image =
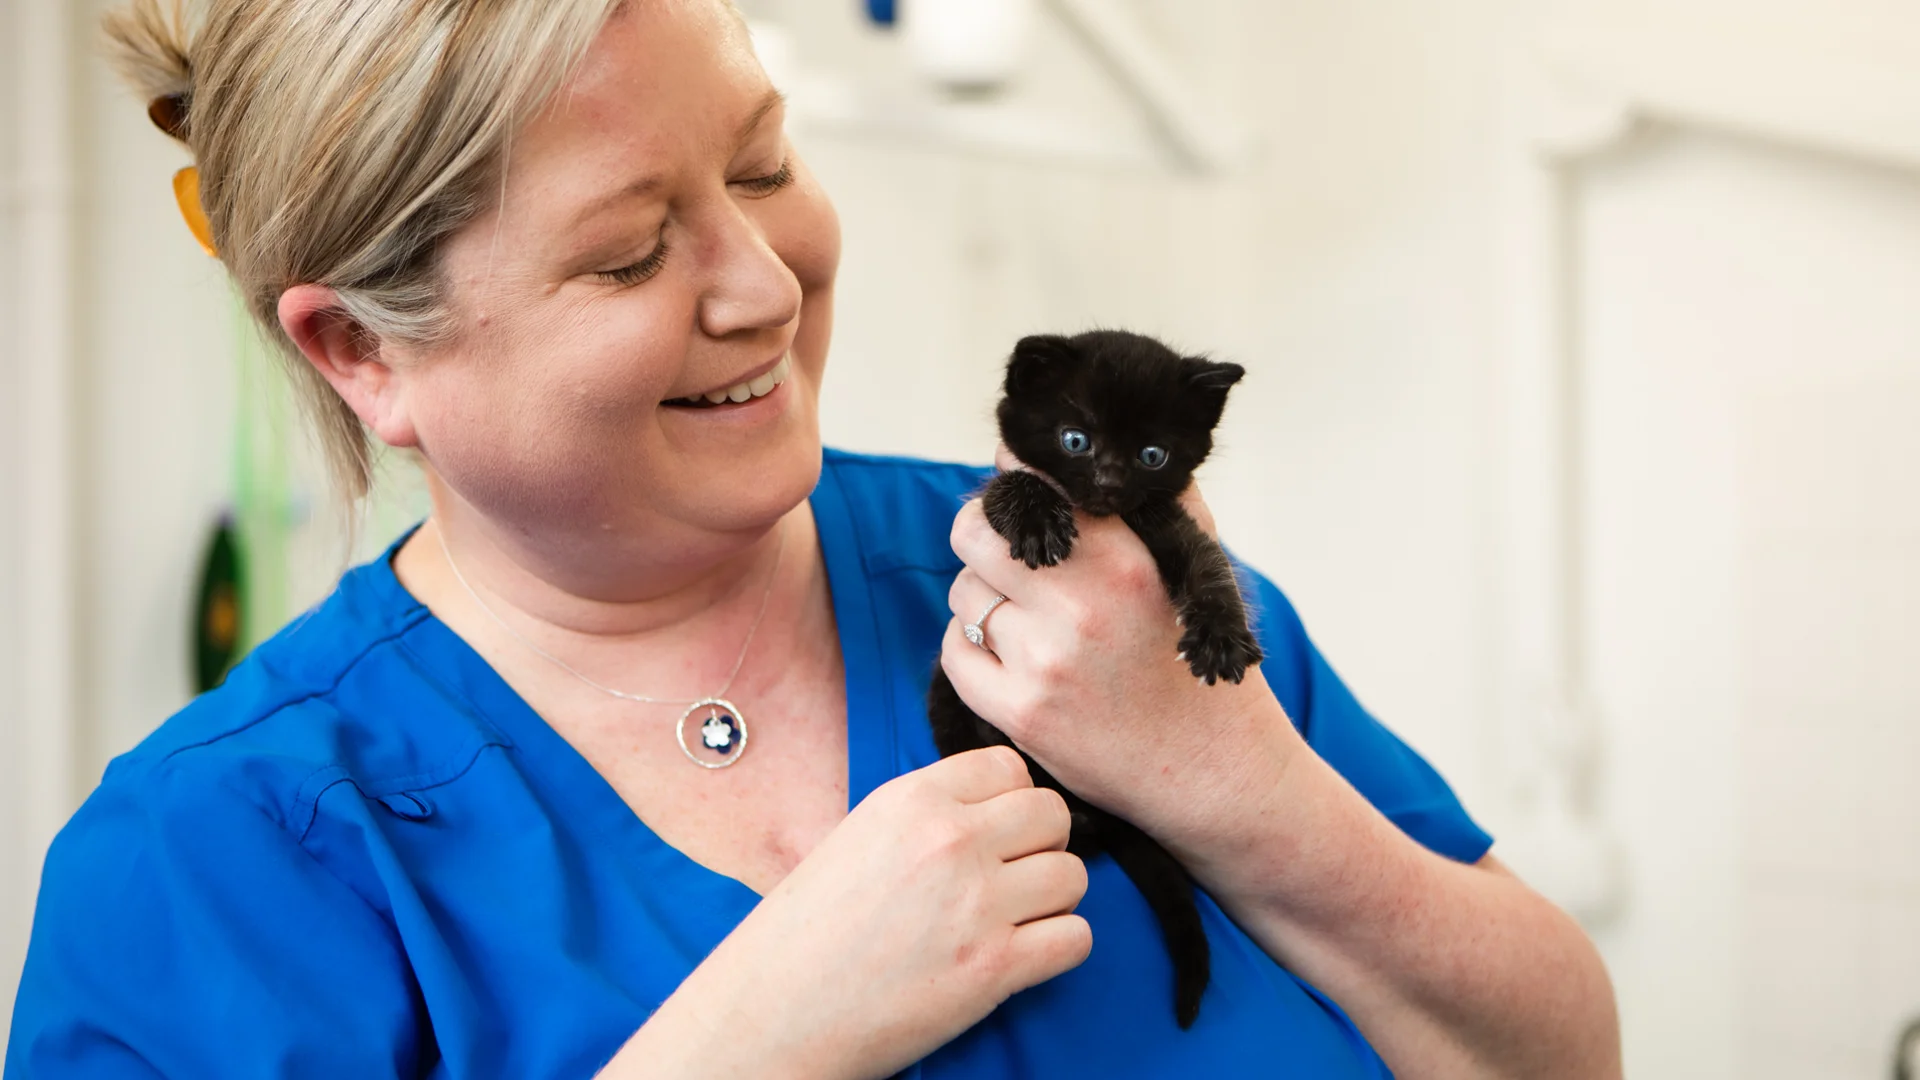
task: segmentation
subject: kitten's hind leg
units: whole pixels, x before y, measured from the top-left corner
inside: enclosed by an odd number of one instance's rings
[[[990,525],[1009,543],[1011,557],[1023,561],[1031,568],[1056,565],[1070,555],[1077,532],[1071,503],[1044,479],[1025,470],[1001,473],[988,483],[983,496],[984,509]]]

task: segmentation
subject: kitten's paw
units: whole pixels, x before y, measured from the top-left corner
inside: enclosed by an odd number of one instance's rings
[[[1251,631],[1242,621],[1219,618],[1189,619],[1187,630],[1180,642],[1180,650],[1194,676],[1211,686],[1221,679],[1236,684],[1242,681],[1248,669],[1263,658],[1263,654]]]
[[[1033,569],[1057,565],[1070,555],[1077,533],[1071,506],[1060,504],[1032,506],[1021,518],[1010,544],[1010,555]]]

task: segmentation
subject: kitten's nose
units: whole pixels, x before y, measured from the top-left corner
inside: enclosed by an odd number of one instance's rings
[[[1101,467],[1096,470],[1095,481],[1097,486],[1101,489],[1107,491],[1116,490],[1124,486],[1125,477],[1122,472],[1105,467]]]

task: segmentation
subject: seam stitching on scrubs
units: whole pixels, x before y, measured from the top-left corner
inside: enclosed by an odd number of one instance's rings
[[[422,606],[408,612],[404,620],[389,632],[372,640],[368,645],[343,666],[328,685],[276,704],[244,723],[208,739],[177,747],[160,758],[155,767],[165,765],[181,754],[223,742],[300,705],[333,695],[360,664],[381,648],[391,645],[418,663],[419,657],[404,642],[405,635],[432,615]],[[383,788],[394,784],[392,790],[366,796],[375,799],[407,791],[424,791],[447,784],[466,774],[487,747],[511,745],[493,724],[482,721],[495,738],[477,736],[478,741],[464,742],[438,766],[406,775],[384,779],[376,785]],[[305,812],[308,818],[297,834],[297,841],[303,845],[318,815],[318,802],[331,787],[344,780],[367,793],[340,762],[330,762],[311,773],[296,786],[294,800],[285,808],[285,830]],[[305,792],[316,778],[335,771],[341,775],[309,796]],[[445,692],[446,688],[436,680],[434,684]]]
[[[380,905],[339,875],[322,859],[305,845],[304,833],[295,843],[295,847],[314,864],[316,868],[362,902],[380,927],[388,945],[399,959],[416,996],[421,992],[408,959],[405,944],[389,915],[382,913]]]
[[[887,763],[887,771],[898,776],[902,765],[899,734],[900,718],[892,674],[896,669],[889,662],[888,635],[884,632],[870,579],[859,585],[865,594],[865,611],[876,653],[874,660],[882,674],[883,692],[880,699],[886,714],[884,759]],[[868,549],[872,538],[868,535],[868,524],[854,510],[853,501],[849,498],[844,480],[836,479],[833,493],[838,499],[840,512],[850,527],[846,530],[862,568],[866,568]],[[895,468],[904,467],[897,462]]]
[[[506,747],[515,746],[511,737],[486,714],[485,708],[469,696],[446,683],[434,670],[432,664],[403,637],[397,641],[397,648],[406,655],[418,677],[434,686],[472,722],[490,732],[489,743]],[[504,684],[505,680],[467,643],[443,623],[439,624]]]
[[[315,779],[331,772],[338,772],[338,776],[329,780],[310,796],[301,796],[291,809],[297,813],[305,805],[307,818],[298,835],[298,840],[303,846],[318,820],[318,805],[328,791],[342,783],[352,785],[363,799],[378,800],[398,794],[425,793],[455,782],[471,771],[487,749],[507,749],[505,744],[484,741],[469,747],[464,764],[447,775],[422,783],[413,783],[418,778],[432,777],[448,769],[447,765],[371,786],[364,785],[337,763],[318,769],[301,783],[300,790],[304,791]],[[449,765],[460,759],[449,759]]]
[[[326,687],[301,694],[272,706],[240,725],[207,739],[177,747],[163,755],[157,764],[164,764],[180,754],[213,745],[245,732],[287,710],[316,699],[329,696],[338,690],[349,674],[378,649],[397,640],[428,614],[423,607],[419,613],[413,613],[406,623],[375,639],[343,666]]]
[[[318,770],[302,783],[302,789],[316,777],[332,772],[340,773],[324,784],[311,797],[311,802],[307,802],[308,797],[302,794],[291,809],[295,813],[299,813],[303,804],[308,806],[306,821],[295,838],[304,851],[307,839],[318,817],[318,803],[328,790],[343,783],[352,784],[351,777],[347,775],[342,767],[336,764]],[[310,850],[309,856],[321,862]]]

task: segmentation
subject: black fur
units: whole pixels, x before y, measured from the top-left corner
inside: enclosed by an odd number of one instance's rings
[[[1023,338],[1009,362],[998,416],[1002,439],[1020,460],[1053,481],[1025,472],[1002,473],[990,482],[983,496],[988,520],[1009,545],[1010,555],[1038,569],[1069,558],[1077,534],[1074,513],[1121,517],[1148,547],[1185,630],[1179,646],[1191,674],[1211,685],[1222,679],[1237,683],[1261,657],[1228,558],[1176,501],[1208,454],[1229,390],[1245,373],[1240,366],[1179,355],[1151,337],[1116,331],[1095,331],[1070,338],[1050,335]],[[1084,858],[1108,853],[1140,890],[1159,922],[1175,971],[1175,1018],[1183,1029],[1194,1023],[1210,974],[1210,950],[1196,907],[1192,882],[1178,862],[1144,832],[1069,792],[1029,757],[1027,762],[1036,783],[1062,792],[1074,817],[1069,850]],[[935,742],[943,756],[1012,741],[968,709],[937,664],[928,701]],[[1166,455],[1157,469],[1143,458],[1151,447]]]

